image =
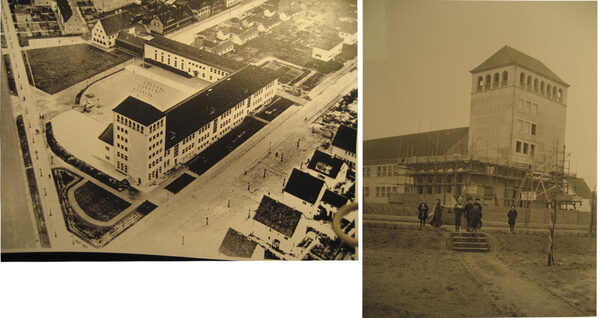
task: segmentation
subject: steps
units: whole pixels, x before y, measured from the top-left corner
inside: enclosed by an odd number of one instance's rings
[[[452,235],[453,243],[453,247],[455,251],[468,252],[489,252],[489,247],[485,233],[454,232]]]

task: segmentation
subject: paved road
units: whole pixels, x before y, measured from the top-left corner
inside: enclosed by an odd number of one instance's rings
[[[187,44],[190,44],[195,40],[196,34],[239,15],[240,14],[258,6],[267,1],[265,0],[249,0],[235,6],[229,10],[221,12],[204,20],[169,34],[165,37]]]
[[[22,50],[19,46],[14,25],[7,0],[2,0],[2,16],[5,35],[11,60],[11,65],[16,83],[19,99],[18,103],[12,105],[14,114],[23,116],[39,192],[46,225],[50,239],[52,248],[63,250],[70,247],[73,236],[67,232],[63,221],[58,198],[53,181],[49,176],[51,174],[50,157],[51,152],[47,147],[42,133],[44,124],[40,118],[40,114],[33,101],[34,95],[27,79],[25,64],[21,54]]]
[[[176,254],[172,247],[179,239],[179,229],[189,224],[201,224],[207,216],[212,220],[216,219],[214,211],[207,211],[203,208],[210,205],[211,199],[219,197],[220,193],[230,190],[232,180],[255,165],[268,151],[270,144],[277,145],[297,131],[309,128],[310,119],[320,114],[331,101],[344,94],[353,88],[357,87],[357,70],[348,72],[349,67],[342,70],[328,81],[323,82],[319,88],[321,93],[305,105],[293,115],[281,123],[272,122],[214,166],[185,189],[177,195],[171,197],[169,206],[162,205],[132,228],[113,241],[108,247],[119,251],[136,252],[147,252]],[[214,251],[198,250],[187,256],[205,257],[216,254],[216,248]],[[241,218],[249,212],[244,208],[230,212],[239,214]],[[212,225],[203,231],[213,231],[217,234],[216,228],[228,225]]]

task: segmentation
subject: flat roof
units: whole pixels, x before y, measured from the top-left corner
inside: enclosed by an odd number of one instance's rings
[[[294,168],[284,189],[284,191],[312,204],[316,203],[319,195],[324,184],[323,180],[316,178],[309,174]]]
[[[116,107],[112,110],[128,118],[146,126],[147,126],[155,122],[164,116],[164,113],[159,110],[155,107],[132,96],[129,96],[124,100]]]
[[[275,75],[253,65],[249,65],[243,69],[221,80],[213,85],[194,95],[167,110],[166,129],[168,138],[165,141],[166,150],[176,144],[191,134],[212,121],[231,108],[244,100],[268,84],[276,80]]]
[[[229,72],[234,72],[243,68],[247,65],[228,58],[215,54],[206,51],[195,47],[160,36],[156,36],[145,44],[152,46],[171,52],[180,56],[194,60]]]
[[[316,149],[308,165],[308,168],[323,174],[334,179],[338,174],[344,162],[340,159],[331,156]]]
[[[260,204],[253,218],[255,220],[283,234],[288,237],[292,237],[302,216],[302,213],[286,205],[267,196],[263,196]]]
[[[342,125],[340,125],[332,141],[332,145],[355,154],[356,152],[357,134],[357,130],[353,128]]]

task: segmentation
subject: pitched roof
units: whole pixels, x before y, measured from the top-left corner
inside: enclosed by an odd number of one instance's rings
[[[257,243],[248,238],[239,232],[231,228],[229,228],[219,248],[219,252],[225,255],[233,257],[250,258],[253,254],[256,247]]]
[[[230,72],[234,72],[239,70],[246,66],[245,64],[241,63],[219,55],[211,53],[195,47],[160,36],[155,36],[152,40],[148,41],[147,44],[155,47],[160,48],[181,56],[218,68]]]
[[[132,27],[133,25],[131,17],[125,12],[113,15],[104,18],[100,20],[100,22],[107,36],[115,34],[121,31]]]
[[[345,197],[333,192],[329,190],[326,190],[321,200],[321,201],[339,209],[343,206],[348,202],[348,198]]]
[[[110,123],[107,127],[101,134],[98,138],[108,144],[112,146],[114,144],[113,135],[113,123]]]
[[[73,14],[73,12],[68,0],[56,0],[58,8],[62,17],[64,22],[68,21],[71,17]]]
[[[183,20],[190,18],[193,14],[190,7],[187,5],[182,6],[165,6],[164,9],[156,13],[155,17],[159,19],[163,26],[164,27],[170,26]]]
[[[562,80],[539,60],[506,45],[478,66],[471,71],[471,73],[476,73],[492,69],[510,65],[517,65],[568,87],[569,85]]]
[[[253,219],[283,234],[288,237],[292,237],[296,229],[302,215],[302,213],[290,207],[267,196],[263,196],[260,204],[255,214]]]
[[[143,125],[147,126],[155,122],[164,116],[163,112],[162,112],[153,106],[134,97],[129,96],[117,106],[112,110]]]
[[[308,168],[314,170],[327,176],[332,178],[336,178],[344,162],[340,159],[331,156],[316,149],[308,165]]]
[[[575,177],[576,178],[568,178],[568,182],[571,189],[572,188],[576,195],[582,198],[587,199],[592,199],[593,195],[587,184],[584,179]]]
[[[340,125],[337,130],[335,135],[332,141],[332,145],[355,154],[356,152],[357,134],[357,130],[353,128],[342,125]]]
[[[130,46],[134,47],[142,51],[147,40],[144,39],[133,35],[127,32],[123,31],[120,31],[116,39],[116,43],[117,45],[122,44],[126,44]]]
[[[312,204],[316,203],[319,195],[324,184],[323,180],[316,178],[309,174],[294,168],[285,186],[284,191],[292,195]]]
[[[254,65],[249,65],[243,69],[221,80],[213,85],[194,95],[167,110],[166,131],[169,137],[165,141],[165,146],[167,149],[174,145],[213,120],[257,91],[277,79],[274,75]]]
[[[231,33],[235,34],[239,37],[241,41],[246,41],[253,37],[257,36],[259,32],[257,27],[252,27],[250,28],[245,30],[237,28],[230,28]]]
[[[469,127],[457,128],[427,132],[398,136],[367,140],[363,141],[363,157],[365,162],[382,161],[386,161],[415,156],[447,155],[458,154],[467,154],[468,150],[468,137]]]

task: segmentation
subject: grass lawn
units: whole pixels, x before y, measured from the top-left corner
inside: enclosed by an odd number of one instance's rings
[[[188,167],[193,172],[199,175],[201,175],[231,152],[266,125],[252,117],[248,117],[240,125],[227,134],[196,156],[190,163]]]
[[[62,90],[122,63],[133,57],[120,51],[106,52],[87,44],[73,45],[36,49],[26,51],[27,59],[34,78],[36,87],[50,94],[54,94]]]
[[[116,196],[95,184],[89,181],[75,190],[74,195],[77,202],[87,215],[97,220],[105,222],[110,220],[130,206],[130,203]]]
[[[192,176],[186,173],[185,173],[179,177],[175,180],[165,187],[165,189],[175,194],[182,190],[185,187],[189,184],[196,179]]]
[[[270,122],[278,116],[289,107],[294,104],[294,102],[285,98],[281,97],[280,98],[267,107],[255,116],[264,119]]]

